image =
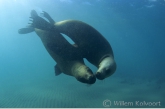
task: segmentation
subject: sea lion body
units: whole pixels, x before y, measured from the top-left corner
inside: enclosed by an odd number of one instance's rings
[[[77,55],[77,58],[75,52],[77,48],[74,47],[61,36],[61,34],[54,32],[50,32],[38,29],[35,28],[35,31],[40,38],[46,49],[51,56],[57,63],[57,64],[61,71],[62,72],[68,75],[76,77],[76,79],[84,83],[93,84],[93,81],[95,81],[91,70],[85,65],[83,59]],[[60,48],[63,53],[65,50],[65,54],[68,54],[66,55],[60,56],[55,52],[61,52],[59,51],[58,51],[56,47]],[[72,52],[70,51],[74,49],[73,48],[75,49],[74,52]],[[68,58],[65,57],[65,58],[62,56],[68,56]],[[75,57],[73,58],[69,58],[70,56]],[[62,47],[65,45],[65,48]],[[70,49],[71,47],[72,49]],[[69,51],[69,55],[68,53]]]
[[[58,22],[54,24],[57,30],[61,33],[65,34],[73,40],[77,45],[80,50],[82,55],[91,63],[97,67],[98,67],[98,70],[96,74],[96,77],[101,80],[107,77],[108,77],[114,73],[116,69],[116,64],[114,60],[114,55],[111,47],[108,41],[95,29],[91,26],[83,22],[75,20],[63,20],[65,21]]]

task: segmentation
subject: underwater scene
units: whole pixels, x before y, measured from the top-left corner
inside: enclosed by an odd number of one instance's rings
[[[165,108],[165,0],[0,0],[0,108]],[[70,25],[63,21],[71,21]],[[77,67],[80,64],[83,68]]]

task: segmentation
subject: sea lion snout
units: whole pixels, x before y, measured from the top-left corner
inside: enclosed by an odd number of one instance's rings
[[[111,70],[109,68],[108,70],[100,72],[97,72],[96,74],[96,78],[100,80],[102,80],[106,78],[108,76],[105,76],[111,72]]]
[[[96,78],[100,80],[102,80],[110,76],[115,72],[116,68],[116,64],[113,58],[111,57],[107,57],[103,59],[100,64],[99,67],[98,71],[96,73]]]
[[[83,65],[84,66],[80,66],[82,67],[77,71],[77,75],[75,76],[77,80],[83,83],[92,84],[94,84],[96,82],[96,78],[91,69]]]
[[[86,83],[90,84],[94,84],[96,82],[96,78],[95,75],[92,75],[88,76],[87,80],[89,81]]]
[[[96,78],[95,75],[90,75],[86,74],[85,77],[78,77],[77,80],[83,83],[92,84],[94,84],[96,82]]]

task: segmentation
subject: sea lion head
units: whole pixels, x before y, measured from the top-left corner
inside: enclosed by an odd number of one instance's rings
[[[76,75],[75,76],[77,80],[83,83],[92,84],[94,84],[96,82],[96,78],[91,69],[88,67],[84,65],[79,66],[76,70],[76,74],[75,72]]]
[[[114,57],[107,56],[109,57],[105,57],[104,60],[103,58],[99,65],[99,68],[96,73],[96,78],[100,80],[102,80],[110,76],[115,72],[116,68],[116,64],[113,58]]]

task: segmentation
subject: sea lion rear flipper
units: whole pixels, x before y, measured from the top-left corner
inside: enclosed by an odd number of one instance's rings
[[[44,19],[37,15],[37,12],[34,10],[32,10],[31,13],[31,17],[29,18],[32,18],[31,22],[32,20],[31,26],[32,24],[32,27],[44,30],[49,31],[53,31],[54,29],[54,24],[52,24],[48,22]]]
[[[47,18],[50,23],[54,25],[55,23],[55,22],[50,16],[47,12],[43,11],[43,13],[40,13],[46,18]]]
[[[58,68],[58,64],[57,63],[54,67],[55,72],[55,76],[57,76],[61,74],[62,73],[59,67]]]
[[[39,21],[37,22],[38,18],[37,12],[34,10],[31,11],[31,17],[30,18],[32,18],[33,20],[29,20],[32,21],[32,23],[29,23],[30,25],[24,28],[19,29],[18,32],[19,34],[27,34],[27,33],[33,32],[35,27],[36,28],[38,26],[38,23],[40,23]],[[43,29],[41,27],[39,29]],[[39,25],[39,26],[41,26]],[[41,19],[42,20],[42,19]],[[36,22],[37,22],[37,23]],[[45,23],[45,22],[44,22]]]
[[[21,34],[26,34],[34,31],[34,28],[32,27],[28,27],[26,28],[22,28],[18,30],[18,33]]]

